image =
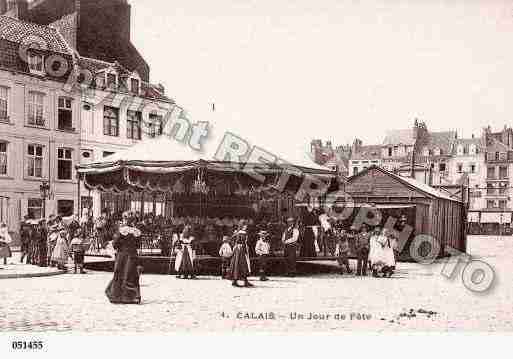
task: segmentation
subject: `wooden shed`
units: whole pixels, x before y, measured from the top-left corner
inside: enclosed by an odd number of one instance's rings
[[[384,225],[389,217],[404,218],[413,229],[410,240],[419,234],[428,235],[434,238],[440,246],[439,256],[449,255],[448,247],[452,248],[462,252],[466,252],[466,235],[467,215],[466,204],[412,178],[402,177],[378,167],[373,166],[349,178],[345,186],[345,191],[352,199],[354,207],[372,206],[378,208],[383,216],[380,225]],[[407,247],[402,251],[402,256],[408,256],[409,248]],[[353,211],[353,220],[357,211]]]

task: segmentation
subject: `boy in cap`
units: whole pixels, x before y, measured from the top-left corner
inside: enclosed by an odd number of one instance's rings
[[[335,255],[340,266],[341,270],[340,274],[344,274],[344,265],[348,274],[352,274],[349,264],[348,257],[350,248],[349,245],[349,241],[345,230],[339,227],[335,230],[337,242],[336,244]]]
[[[267,260],[269,256],[270,252],[269,234],[266,230],[261,230],[258,234],[259,238],[257,242],[255,247],[255,251],[259,259],[259,267],[260,281],[267,281],[268,279],[266,275]]]
[[[221,276],[223,279],[227,279],[227,274],[230,263],[230,260],[233,254],[233,251],[231,246],[230,239],[227,235],[223,236],[222,244],[219,251],[219,255],[220,255],[222,260],[221,267]]]

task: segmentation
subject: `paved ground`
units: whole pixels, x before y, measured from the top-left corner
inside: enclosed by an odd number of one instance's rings
[[[213,277],[204,277],[195,281],[177,280],[173,276],[145,275],[141,279],[143,299],[142,305],[123,306],[109,304],[103,292],[112,275],[108,273],[90,272],[85,275],[66,274],[54,277],[21,279],[5,279],[0,282],[0,301],[2,308],[0,315],[0,331],[75,331],[96,332],[100,331],[147,332],[197,330],[265,330],[280,331],[389,330],[399,331],[411,329],[444,331],[461,330],[513,330],[511,311],[513,299],[512,275],[513,238],[470,237],[470,252],[495,267],[498,279],[495,289],[486,295],[477,295],[465,289],[459,277],[451,281],[440,275],[442,263],[430,266],[415,264],[400,264],[398,273],[391,279],[359,278],[332,274],[294,278],[275,278],[265,283],[255,282],[257,288],[249,289],[232,288],[229,282]],[[244,319],[248,312],[253,314],[268,313],[268,319]],[[317,320],[307,319],[311,312],[330,316]],[[291,313],[305,314],[305,319],[291,319]],[[409,314],[412,308],[416,317]],[[352,317],[350,313],[360,313]],[[336,318],[337,314],[346,318]]]
[[[14,252],[13,257],[7,259],[7,265],[4,264],[3,260],[0,261],[0,279],[2,280],[8,278],[17,278],[34,277],[51,276],[61,274],[63,272],[53,267],[41,267],[33,265],[20,263],[20,252]]]

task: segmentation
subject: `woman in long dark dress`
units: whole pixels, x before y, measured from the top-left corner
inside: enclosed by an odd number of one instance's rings
[[[248,280],[248,276],[250,275],[251,269],[248,250],[247,239],[247,233],[245,229],[241,229],[234,234],[235,239],[235,243],[229,269],[228,276],[232,281],[232,285],[236,287],[240,287],[237,281],[243,281],[245,287],[254,287]]]
[[[315,238],[314,227],[318,225],[318,220],[316,215],[311,207],[308,207],[303,216],[302,220],[304,227],[304,231],[301,242],[300,253],[300,257],[316,257],[315,242]]]
[[[122,223],[119,228],[113,236],[113,246],[116,251],[116,255],[113,278],[106,289],[105,292],[110,302],[118,304],[140,304],[141,298],[139,280],[137,250],[140,246],[140,240],[141,232],[134,226],[134,222],[128,215],[124,214]]]

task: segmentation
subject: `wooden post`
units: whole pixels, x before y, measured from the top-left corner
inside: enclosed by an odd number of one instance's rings
[[[81,200],[81,182],[82,176],[79,172],[77,175],[77,211],[79,219],[82,215]]]

